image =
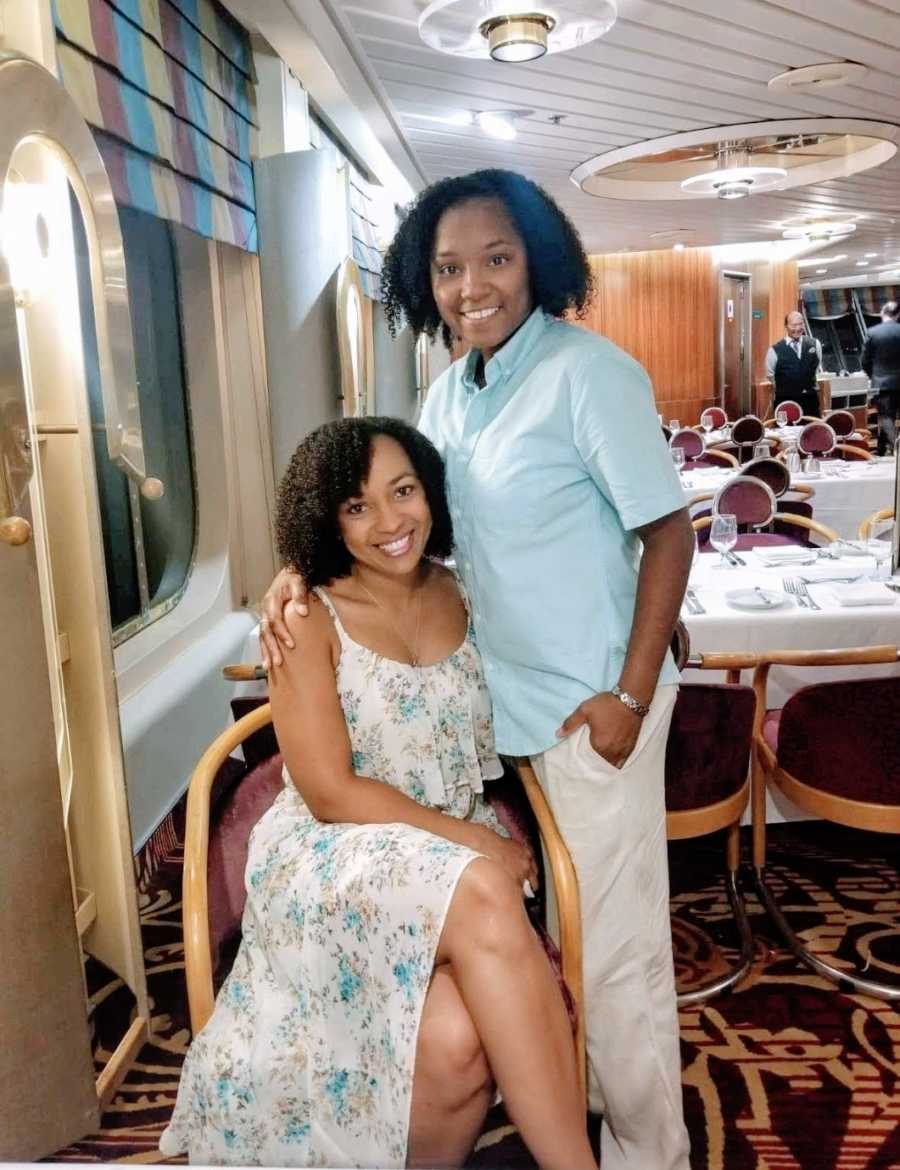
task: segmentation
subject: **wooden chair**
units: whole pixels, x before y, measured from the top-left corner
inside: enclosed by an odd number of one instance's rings
[[[761,900],[794,955],[818,974],[848,990],[892,1001],[900,1001],[900,987],[866,977],[861,970],[842,969],[809,949],[791,927],[766,879],[766,789],[780,792],[807,813],[838,824],[867,831],[900,834],[900,791],[897,787],[900,764],[900,677],[882,677],[813,684],[794,693],[781,711],[767,711],[766,692],[771,666],[810,667],[854,666],[900,662],[898,647],[884,645],[840,650],[765,652],[754,672],[753,685],[756,697],[752,786],[753,862],[756,884]]]
[[[738,881],[740,861],[740,822],[750,797],[750,763],[755,699],[750,687],[740,685],[740,670],[756,666],[756,654],[716,654],[689,656],[683,665],[691,669],[727,671],[727,684],[682,684],[675,707],[667,745],[666,770],[667,839],[672,840],[690,839],[726,829],[725,888],[739,936],[739,955],[737,961],[726,971],[698,987],[678,994],[679,1006],[696,1005],[728,991],[747,975],[753,960],[753,938]]]
[[[696,533],[703,533],[711,526],[714,516],[721,513],[736,514],[739,531],[743,528],[744,532],[738,536],[736,551],[743,551],[762,545],[797,543],[801,533],[816,534],[829,544],[839,538],[834,530],[807,516],[791,512],[776,511],[775,496],[768,484],[759,479],[741,474],[731,479],[715,493],[711,513],[694,518],[691,522]],[[776,522],[783,531],[777,533],[750,531],[768,526]],[[803,539],[806,544],[809,540],[808,534]]]
[[[894,510],[891,506],[876,511],[864,519],[860,524],[858,530],[858,539],[867,542],[872,525],[881,521],[894,519]]]
[[[216,738],[200,759],[191,778],[187,801],[183,885],[183,916],[186,984],[192,1032],[195,1036],[209,1019],[214,1006],[216,973],[225,962],[239,932],[244,905],[243,878],[250,830],[281,789],[281,762],[271,725],[271,709],[268,701],[244,700],[252,709]],[[534,772],[528,763],[519,762],[516,769],[537,827],[555,888],[560,924],[559,967],[570,1001],[580,1085],[586,1099],[586,1060],[584,1027],[581,924],[576,873]],[[235,682],[264,678],[266,673],[257,666],[225,667],[225,676]],[[514,809],[513,824],[498,809],[498,815],[513,832],[527,819]],[[244,748],[245,765],[230,758],[237,748]],[[528,834],[521,830],[515,834],[522,839]]]

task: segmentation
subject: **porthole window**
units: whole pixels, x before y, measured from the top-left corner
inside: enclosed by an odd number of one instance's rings
[[[189,410],[183,359],[181,320],[174,237],[168,221],[130,208],[118,208],[126,264],[141,420],[147,473],[164,481],[165,493],[161,500],[145,501],[133,483],[108,457],[97,357],[87,244],[79,211],[73,199],[81,322],[113,639],[117,645],[173,608],[183,593],[191,567],[195,542],[196,516]]]

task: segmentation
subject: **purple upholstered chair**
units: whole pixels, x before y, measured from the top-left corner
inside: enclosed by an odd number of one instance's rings
[[[774,407],[773,413],[782,412],[786,415],[787,419],[789,425],[795,425],[802,419],[803,413],[800,404],[793,400],[785,400]]]
[[[752,935],[738,884],[740,852],[739,827],[750,795],[749,768],[755,705],[752,688],[739,685],[683,684],[679,691],[668,738],[666,756],[666,781],[667,835],[670,840],[691,838],[726,829],[725,886],[740,939],[740,956],[734,967],[703,985],[678,994],[680,1005],[695,1004],[728,990],[747,974],[752,963],[753,949]],[[702,658],[688,659],[686,666],[702,667],[706,664]],[[710,668],[722,668],[721,655],[718,662],[709,662]]]
[[[670,448],[680,448],[684,453],[686,462],[698,460],[703,456],[705,449],[705,442],[703,436],[691,428],[681,428],[672,435],[669,441]]]
[[[251,830],[282,789],[282,761],[265,698],[234,699],[232,705],[237,722],[214,741],[197,765],[188,792],[183,889],[183,909],[186,981],[192,1031],[196,1036],[213,1010],[215,991],[229,970],[237,950],[245,901],[244,876]],[[548,805],[527,762],[507,766],[504,777],[489,784],[488,797],[499,819],[514,838],[529,844],[542,867],[542,844],[551,870],[559,913],[561,950],[557,948],[539,920],[541,902],[536,898],[529,908],[536,929],[556,973],[572,1024],[582,1090],[586,1074],[584,1041],[580,914],[574,866],[560,837]],[[260,674],[251,667],[228,667],[226,677],[241,680]],[[239,747],[243,749],[243,763],[230,755]]]
[[[852,435],[856,428],[856,423],[853,414],[848,410],[840,409],[830,411],[825,415],[825,420],[834,431],[839,441]]]
[[[792,695],[781,710],[767,710],[756,726],[753,813],[753,858],[758,890],[769,914],[785,938],[790,950],[814,971],[848,990],[900,1002],[900,983],[871,977],[880,964],[876,947],[861,969],[852,954],[838,956],[839,967],[820,952],[813,953],[794,932],[767,882],[765,870],[766,852],[765,789],[771,787],[810,815],[860,830],[900,835],[900,677],[857,678],[819,683],[803,687]],[[887,645],[853,649],[765,654],[754,675],[754,688],[761,703],[765,694],[771,665],[813,667],[860,666],[900,662],[900,649]],[[866,952],[871,938],[885,933],[884,914],[873,909],[868,923],[864,921],[864,905],[855,905],[852,937],[859,937]]]
[[[761,546],[801,544],[809,547],[813,533],[830,543],[838,539],[837,532],[808,517],[792,512],[776,511],[775,497],[770,487],[761,479],[742,474],[732,478],[716,492],[710,514],[696,517],[692,521],[702,553],[711,551],[707,543],[713,515],[732,514],[736,516],[739,534],[735,548],[738,552]],[[780,531],[760,532],[756,530],[774,524],[779,524]]]
[[[832,453],[837,443],[836,434],[829,424],[823,421],[814,421],[806,424],[801,431],[798,441],[798,448],[805,455],[820,457],[826,456]]]
[[[727,413],[720,407],[714,406],[705,409],[701,414],[699,420],[701,425],[708,423],[713,430],[719,430],[727,424],[728,420]]]
[[[765,428],[761,419],[754,415],[745,415],[734,422],[731,431],[731,440],[739,447],[740,453],[739,458],[741,463],[747,462],[752,456],[753,446],[765,436]]]

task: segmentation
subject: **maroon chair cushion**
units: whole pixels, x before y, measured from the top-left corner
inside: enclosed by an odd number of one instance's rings
[[[713,502],[714,514],[735,514],[739,529],[746,526],[760,526],[768,524],[775,510],[771,493],[762,481],[742,474],[729,480],[719,489]]]
[[[749,763],[755,697],[750,686],[728,684],[687,684],[680,687],[667,743],[665,774],[667,811],[673,812],[701,808],[723,800],[737,792],[745,782]]]
[[[767,485],[777,499],[784,495],[790,485],[790,475],[785,465],[777,459],[771,458],[752,459],[744,465],[741,471],[741,475],[759,479]]]
[[[854,417],[850,411],[844,410],[833,410],[826,417],[827,424],[832,427],[836,435],[842,438],[850,435],[856,429],[856,425]]]
[[[777,739],[777,757],[780,767],[805,784],[834,795],[866,802],[900,806],[900,682],[899,678],[857,679],[817,684],[803,688],[790,697],[782,710]]]
[[[806,425],[801,432],[798,441],[799,450],[803,453],[817,456],[830,453],[837,442],[835,433],[826,422],[811,422]]]
[[[753,415],[747,415],[735,421],[732,427],[731,435],[732,441],[740,445],[754,444],[764,437],[765,430],[763,422],[757,417]]]
[[[239,932],[246,898],[244,879],[251,830],[271,805],[283,787],[281,755],[275,754],[244,774],[244,778],[232,788],[211,812],[207,869],[207,889],[211,952],[215,971],[228,942]]]
[[[701,424],[708,420],[714,429],[719,429],[727,423],[727,414],[721,407],[708,407],[700,414],[700,420]]]
[[[803,414],[802,409],[796,401],[792,400],[787,400],[776,405],[775,412],[784,411],[788,419],[788,423],[796,423],[801,419]]]
[[[681,448],[685,454],[685,458],[693,460],[701,457],[705,449],[705,443],[703,437],[697,432],[689,428],[682,428],[673,435],[669,443],[672,448]]]

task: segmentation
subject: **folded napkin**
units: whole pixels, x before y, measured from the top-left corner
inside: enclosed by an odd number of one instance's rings
[[[857,579],[874,570],[875,566],[874,560],[869,561],[853,558],[842,563],[832,560],[819,560],[812,564],[802,566],[795,574],[808,583],[823,581],[838,583],[839,579],[843,579],[843,583],[848,583],[848,579]]]
[[[759,546],[754,551],[760,563],[769,567],[787,564],[795,564],[813,560],[816,554],[814,550],[798,546],[776,545],[774,546]]]
[[[892,605],[896,603],[896,598],[882,583],[874,582],[858,582],[860,583],[836,584],[831,585],[831,592],[840,606]]]

